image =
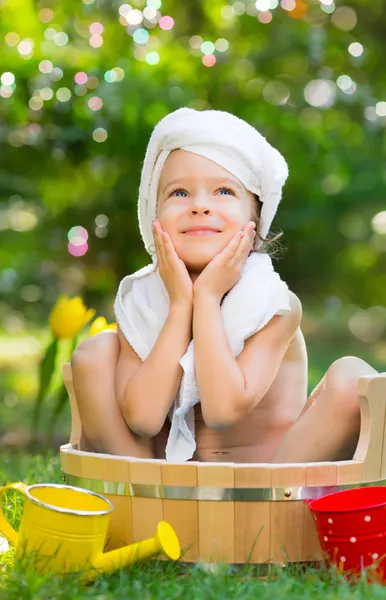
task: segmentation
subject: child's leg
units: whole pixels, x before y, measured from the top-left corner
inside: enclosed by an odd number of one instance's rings
[[[348,356],[337,360],[329,368],[323,379],[311,395],[304,409],[299,418],[283,437],[271,460],[274,463],[313,462],[343,460],[350,460],[354,455],[358,441],[360,428],[360,411],[357,388],[359,376],[377,374],[376,370],[360,358]]]
[[[120,346],[117,334],[112,331],[103,331],[81,343],[74,352],[71,360],[75,392],[82,425],[81,449],[117,455],[127,455],[142,458],[153,458],[153,438],[142,438],[132,432],[127,425],[122,415],[117,401],[115,387],[116,368],[120,350]]]

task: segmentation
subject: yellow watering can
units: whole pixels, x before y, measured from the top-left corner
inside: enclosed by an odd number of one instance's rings
[[[60,574],[83,571],[82,578],[89,581],[95,578],[98,573],[109,572],[128,564],[163,553],[169,558],[176,560],[180,558],[180,547],[178,539],[172,527],[165,521],[159,522],[154,537],[105,553],[103,552],[110,514],[113,509],[112,503],[100,494],[79,488],[60,484],[37,484],[29,486],[19,481],[0,488],[0,508],[3,492],[12,489],[17,490],[24,494],[25,498],[23,514],[18,534],[9,524],[0,509],[0,532],[16,546],[16,558],[27,556],[34,559],[34,568],[40,573],[51,572]]]

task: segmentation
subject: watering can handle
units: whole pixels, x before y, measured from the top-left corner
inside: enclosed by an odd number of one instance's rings
[[[8,490],[13,489],[19,491],[25,495],[25,492],[28,486],[22,482],[15,482],[2,487],[0,487],[0,533],[2,534],[10,541],[15,545],[16,545],[18,537],[18,533],[16,531],[8,522],[5,518],[4,513],[2,507],[2,495]]]

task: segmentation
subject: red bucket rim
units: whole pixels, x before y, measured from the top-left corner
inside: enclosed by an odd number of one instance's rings
[[[324,513],[335,514],[358,512],[365,510],[371,510],[382,506],[386,506],[386,486],[363,486],[365,487],[351,488],[331,493],[311,500],[307,500],[307,504],[312,512]],[[361,506],[357,508],[353,507],[349,508],[344,507],[336,509],[331,508],[315,508],[311,505],[320,501],[323,501],[334,496],[339,496],[347,494],[356,490],[371,490],[381,490],[385,492],[385,499],[379,503],[373,504],[369,506]]]

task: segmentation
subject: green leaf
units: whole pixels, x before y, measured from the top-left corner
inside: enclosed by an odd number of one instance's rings
[[[47,348],[45,355],[40,365],[39,390],[35,402],[33,417],[33,429],[35,433],[37,431],[41,409],[44,400],[47,394],[55,368],[55,363],[58,346],[58,338],[55,337]]]
[[[52,412],[48,429],[48,438],[52,439],[53,434],[56,423],[65,406],[68,401],[68,392],[63,382],[57,394],[56,403]],[[71,360],[71,356],[73,352],[76,348],[78,344],[78,336],[75,336],[72,341],[69,360]]]

